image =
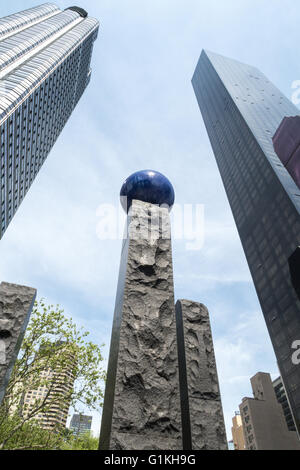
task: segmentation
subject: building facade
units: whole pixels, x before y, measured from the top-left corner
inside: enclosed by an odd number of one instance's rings
[[[288,429],[291,431],[296,431],[296,429],[293,417],[291,412],[286,393],[282,379],[280,377],[273,381],[273,385],[276,397],[279,404],[281,404],[287,425]]]
[[[285,116],[298,116],[299,111],[258,69],[207,51],[203,51],[195,71],[192,82],[237,227],[269,332],[297,428],[300,430],[300,367],[292,363],[292,344],[300,338],[300,302],[291,279],[289,260],[297,250],[300,243],[300,191],[295,182],[276,154],[273,145],[272,139]]]
[[[74,414],[72,417],[70,425],[70,430],[75,434],[73,435],[79,436],[86,433],[91,431],[92,421],[92,416],[89,416],[81,414]]]
[[[97,37],[99,25],[98,21],[88,17],[84,10],[74,6],[62,12],[55,4],[47,3],[37,7],[0,19],[0,135],[1,157],[0,220],[0,238],[1,238],[38,172],[92,77],[90,66],[94,41]]]
[[[277,401],[281,406],[288,430],[296,433],[296,429],[293,418],[287,398],[283,383],[281,377],[279,377],[272,382],[273,387]],[[233,442],[235,450],[246,450],[245,440],[245,436],[242,418],[240,412],[236,412],[235,416],[232,420],[233,424],[232,429]],[[272,401],[274,398],[273,394],[271,394]],[[248,443],[249,447],[251,447],[251,443]]]
[[[280,160],[295,182],[300,190],[300,116],[285,117],[280,125],[273,138],[274,149]]]
[[[246,448],[248,450],[300,450],[300,443],[296,431],[289,431],[281,405],[277,400],[270,374],[262,373],[257,373],[251,380],[254,398],[244,398],[240,407],[243,428]]]
[[[242,419],[239,412],[236,412],[234,417],[232,420],[232,434],[233,440],[234,450],[246,450],[243,426]]]
[[[22,413],[24,417],[29,417],[33,414],[32,419],[43,429],[53,431],[65,429],[67,421],[73,390],[75,380],[74,369],[76,366],[76,359],[74,356],[74,348],[72,347],[68,351],[68,345],[63,342],[50,345],[55,362],[55,367],[48,367],[49,359],[49,355],[40,357],[34,367],[36,369],[40,369],[38,380],[33,372],[32,377],[32,387],[28,388],[22,399]],[[43,404],[42,411],[37,413],[35,411]],[[58,359],[61,355],[63,362]]]

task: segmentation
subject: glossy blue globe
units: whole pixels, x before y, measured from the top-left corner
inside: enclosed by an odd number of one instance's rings
[[[161,206],[162,204],[169,206],[170,211],[175,201],[175,195],[173,187],[169,180],[162,174],[156,171],[150,170],[145,170],[134,173],[126,179],[121,189],[120,195],[121,199],[121,203],[125,211],[128,212],[133,200],[138,200]]]

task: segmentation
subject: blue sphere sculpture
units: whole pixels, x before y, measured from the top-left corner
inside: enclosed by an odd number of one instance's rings
[[[135,173],[128,177],[122,186],[120,194],[122,207],[124,208],[125,212],[128,212],[132,204],[132,200],[138,200],[161,206],[162,205],[167,205],[171,209],[175,200],[175,193],[172,185],[168,179],[162,174],[156,171],[150,170],[143,170]]]

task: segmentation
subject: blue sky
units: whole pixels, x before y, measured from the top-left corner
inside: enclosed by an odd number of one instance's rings
[[[104,354],[107,360],[110,339],[121,247],[121,241],[100,241],[96,234],[98,205],[105,203],[117,204],[121,184],[128,175],[140,169],[152,168],[166,174],[175,187],[177,204],[205,204],[205,245],[199,252],[186,251],[184,242],[174,240],[173,247],[175,292],[176,298],[185,298],[205,303],[210,311],[224,411],[229,440],[231,419],[242,398],[251,393],[249,378],[260,370],[278,375],[276,361],[240,242],[192,87],[191,79],[201,51],[205,48],[258,67],[290,98],[292,81],[300,79],[297,45],[299,38],[299,6],[295,0],[221,0],[151,0],[113,0],[89,1],[81,0],[80,5],[101,22],[100,30],[93,54],[91,83],[67,124],[0,243],[0,280],[32,286],[38,288],[38,295],[55,304],[59,303],[76,322],[90,330],[93,341],[106,344]],[[15,0],[0,3],[0,17],[43,3],[31,0]],[[100,416],[95,414],[93,430],[99,432]],[[62,8],[70,7],[70,1],[55,2]]]

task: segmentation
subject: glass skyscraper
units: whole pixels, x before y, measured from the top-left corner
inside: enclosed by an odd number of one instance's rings
[[[86,11],[77,7],[71,7],[62,12],[55,4],[47,3],[40,6],[0,19],[0,118],[1,174],[0,209],[0,238],[1,238],[21,202],[84,91],[90,81],[91,71],[90,67],[93,45],[97,37],[99,26],[98,21],[89,17]]]
[[[204,50],[201,55],[192,80],[194,89],[217,162],[254,282],[285,386],[290,404],[298,430],[300,430],[300,367],[292,363],[292,343],[300,338],[300,301],[292,282],[288,259],[296,252],[300,242],[300,190],[274,151],[272,139],[284,117],[300,115],[300,111],[256,68]],[[300,282],[300,265],[297,270]]]

